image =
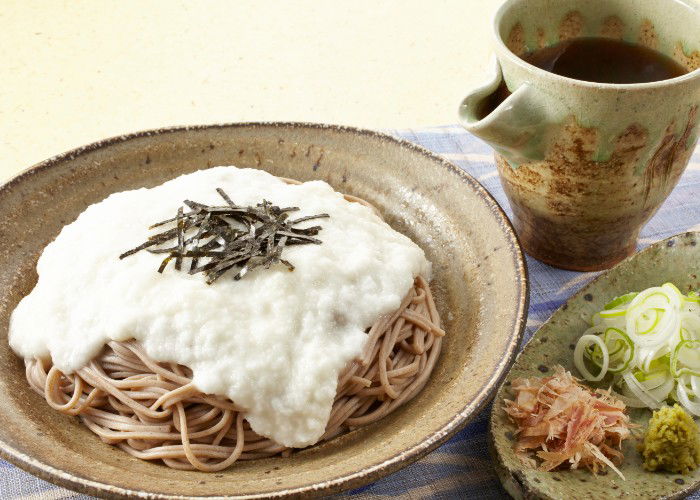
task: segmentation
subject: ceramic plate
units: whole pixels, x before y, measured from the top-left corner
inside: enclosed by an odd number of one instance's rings
[[[373,132],[332,126],[273,123],[222,125],[152,131],[107,140],[55,157],[21,174],[0,189],[0,259],[0,423],[0,450],[4,458],[44,479],[93,495],[131,497],[298,495],[325,494],[369,483],[423,456],[453,435],[485,404],[512,361],[522,333],[527,305],[526,271],[516,237],[501,208],[475,180],[450,163],[413,144]],[[176,176],[213,165],[231,165],[264,169],[278,176],[301,180],[324,179],[338,191],[365,198],[377,206],[391,226],[412,238],[425,250],[434,267],[433,287],[447,334],[440,359],[428,384],[415,400],[378,422],[288,457],[241,462],[221,473],[181,472],[133,458],[116,448],[104,444],[76,420],[51,410],[44,400],[30,390],[23,376],[23,364],[8,347],[6,337],[10,312],[35,283],[35,262],[42,249],[87,206],[117,191],[157,185]]]
[[[591,316],[613,298],[631,291],[637,291],[671,281],[685,292],[700,289],[700,232],[688,232],[657,243],[629,258],[599,277],[568,300],[534,335],[517,359],[505,381],[498,391],[492,411],[490,437],[499,475],[504,486],[515,498],[580,499],[588,498],[593,499],[627,497],[642,499],[683,497],[700,486],[700,468],[692,476],[643,471],[641,464],[641,457],[635,448],[638,441],[631,439],[626,441],[623,448],[625,459],[620,471],[626,476],[625,482],[612,472],[595,477],[586,470],[547,472],[539,471],[523,466],[513,452],[513,428],[507,418],[502,405],[503,398],[510,395],[509,382],[518,377],[546,376],[557,363],[578,376],[573,363],[573,349],[582,332],[588,328]],[[645,429],[652,411],[640,409],[631,411],[631,419]]]

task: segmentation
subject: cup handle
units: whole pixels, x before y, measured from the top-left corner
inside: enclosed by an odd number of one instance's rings
[[[544,160],[549,127],[553,123],[552,102],[551,97],[541,90],[526,82],[518,87],[493,109],[487,107],[498,97],[497,93],[504,93],[503,76],[500,64],[494,57],[492,73],[489,80],[469,93],[462,102],[459,109],[459,122],[465,129],[488,143],[495,151],[505,157],[511,165],[515,167],[522,163]]]

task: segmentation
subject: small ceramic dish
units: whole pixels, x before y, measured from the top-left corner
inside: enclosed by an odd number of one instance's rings
[[[542,377],[552,372],[555,365],[559,364],[578,377],[573,361],[573,350],[578,339],[588,327],[591,316],[616,296],[669,282],[673,283],[685,292],[700,289],[700,232],[687,232],[657,243],[627,259],[596,279],[568,300],[533,336],[520,354],[496,395],[491,417],[490,440],[498,474],[505,488],[515,498],[575,499],[633,497],[637,499],[682,498],[700,486],[700,468],[691,475],[644,471],[641,458],[636,449],[637,439],[626,440],[622,449],[626,459],[620,469],[626,480],[611,472],[596,477],[586,470],[540,471],[523,465],[513,451],[514,429],[503,410],[503,399],[511,395],[509,385],[513,379],[521,377]],[[630,412],[632,421],[645,429],[652,412],[647,409],[637,409]]]
[[[210,496],[303,496],[326,494],[369,483],[420,458],[452,436],[487,402],[512,361],[522,335],[528,299],[526,272],[518,242],[504,213],[483,187],[460,169],[424,149],[376,132],[331,126],[283,123],[258,123],[166,129],[110,139],[55,157],[21,174],[0,189],[0,254],[3,263],[0,272],[0,452],[5,459],[40,477],[76,490],[98,496],[164,498]],[[338,191],[367,199],[379,209],[387,222],[419,244],[433,263],[433,287],[447,334],[438,364],[423,391],[408,404],[378,422],[284,458],[279,457],[241,462],[220,473],[183,472],[133,458],[118,449],[103,443],[76,419],[54,412],[41,397],[31,391],[25,379],[23,364],[7,345],[8,317],[22,296],[28,294],[36,281],[35,264],[41,251],[65,225],[91,204],[117,191],[157,185],[176,176],[212,165],[232,165],[264,169],[275,175],[303,181],[322,178]]]

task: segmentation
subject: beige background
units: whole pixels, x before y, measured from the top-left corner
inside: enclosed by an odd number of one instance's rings
[[[342,123],[372,128],[404,128],[455,123],[457,105],[469,86],[480,81],[490,57],[490,16],[501,0],[334,0],[136,1],[1,0],[0,11],[0,181],[48,157],[95,140],[136,130],[173,125],[241,121],[284,120]]]

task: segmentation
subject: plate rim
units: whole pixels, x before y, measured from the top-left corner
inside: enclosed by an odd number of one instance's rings
[[[489,381],[480,389],[475,398],[454,415],[445,425],[414,446],[390,457],[371,467],[311,484],[272,493],[245,495],[229,495],[220,498],[251,498],[330,494],[373,482],[415,462],[442,444],[466,426],[473,417],[489,403],[501,386],[519,351],[527,320],[530,287],[528,270],[523,251],[513,225],[496,199],[470,174],[438,154],[410,141],[382,132],[353,126],[291,121],[250,121],[162,127],[113,136],[86,144],[51,157],[22,170],[0,185],[0,202],[5,194],[14,187],[29,178],[50,169],[63,162],[111,146],[153,136],[205,130],[252,128],[266,128],[322,130],[370,137],[389,142],[424,156],[455,174],[474,191],[490,210],[507,240],[516,273],[517,307],[509,339]],[[0,437],[0,457],[30,474],[57,485],[92,495],[126,498],[182,499],[202,497],[156,493],[134,490],[84,478],[63,471],[33,458],[12,447]]]

